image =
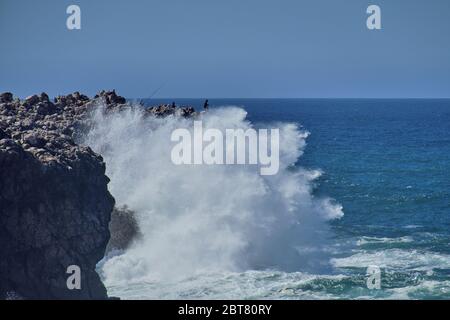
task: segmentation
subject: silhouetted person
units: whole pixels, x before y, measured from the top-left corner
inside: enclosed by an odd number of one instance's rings
[[[204,104],[204,109],[206,112],[209,108],[209,106],[208,99],[207,99]]]
[[[175,102],[172,102],[172,108],[176,108],[176,106]]]

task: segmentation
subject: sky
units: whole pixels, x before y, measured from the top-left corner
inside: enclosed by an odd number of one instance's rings
[[[21,97],[44,91],[53,96],[78,91],[91,95],[103,89],[116,89],[118,93],[128,98],[146,98],[157,91],[154,97],[193,98],[437,98],[450,97],[450,0],[163,0],[0,0],[0,92],[9,91]],[[373,3],[381,7],[382,30],[368,30],[366,26],[367,7]],[[67,30],[67,6],[75,4],[81,8],[81,30]]]

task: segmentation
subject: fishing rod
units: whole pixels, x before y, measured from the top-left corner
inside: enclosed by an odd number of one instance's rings
[[[151,100],[165,85],[165,83],[164,83],[161,85],[155,90],[153,92],[149,97],[142,99],[139,100],[139,104],[143,104],[143,100]]]

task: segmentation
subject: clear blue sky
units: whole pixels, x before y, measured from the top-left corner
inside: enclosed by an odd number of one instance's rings
[[[165,84],[156,97],[276,97],[450,97],[450,0],[164,0],[0,0],[0,91],[11,91],[21,97],[46,90],[51,95],[70,93],[77,90],[91,95],[101,89],[115,89],[125,97],[147,97],[160,85]],[[366,27],[366,9],[369,4],[378,4],[382,10],[382,31],[369,31]],[[80,5],[82,12],[82,31],[69,31],[66,27],[66,7],[71,4]]]

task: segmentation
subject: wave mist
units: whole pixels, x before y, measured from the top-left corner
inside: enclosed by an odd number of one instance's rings
[[[327,248],[329,233],[327,221],[343,216],[342,207],[329,199],[318,199],[313,196],[313,182],[321,173],[295,166],[303,152],[308,134],[292,123],[276,123],[270,125],[280,129],[280,170],[276,176],[260,176],[258,166],[226,165],[173,165],[170,156],[173,145],[170,141],[172,130],[179,128],[193,129],[193,120],[170,116],[162,119],[144,118],[138,108],[106,116],[99,112],[94,116],[94,126],[87,136],[85,142],[104,157],[107,164],[107,175],[111,178],[110,189],[119,206],[125,205],[136,213],[142,237],[127,250],[107,259],[100,268],[106,285],[188,277],[201,273],[273,269],[285,271],[307,271],[312,269],[316,273],[328,265]],[[245,110],[237,107],[226,107],[212,110],[202,115],[203,127],[223,130],[237,128],[246,129],[259,127],[247,120]]]

